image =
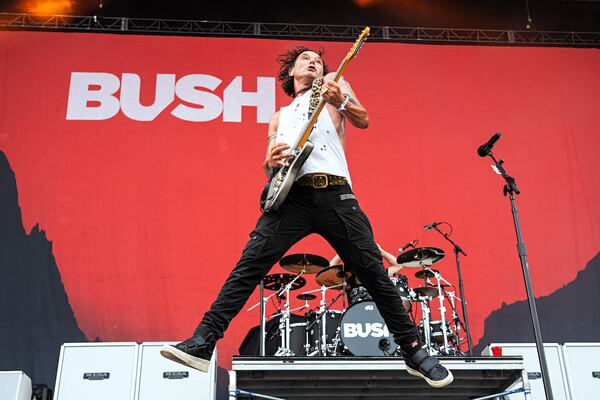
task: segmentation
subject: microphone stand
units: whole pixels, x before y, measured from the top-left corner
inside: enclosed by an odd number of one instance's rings
[[[515,178],[507,174],[503,166],[504,160],[497,161],[490,150],[486,153],[496,163],[492,167],[495,171],[503,177],[506,183],[503,189],[503,195],[509,196],[517,240],[517,248],[525,283],[528,301],[534,332],[544,389],[547,400],[554,400],[550,384],[549,375],[539,322],[533,290],[529,272],[526,248],[522,238],[518,213],[514,194],[521,194],[515,182]]]
[[[447,299],[453,313],[453,320],[455,327],[454,337],[457,345],[459,354],[464,355],[461,351],[460,344],[459,329],[466,330],[465,325],[462,320],[461,320],[454,304],[454,299],[458,299],[462,304],[462,299],[458,297],[452,291],[450,295],[443,287],[442,290],[445,298]]]
[[[260,339],[259,348],[259,356],[264,357],[266,353],[265,344],[266,334],[265,329],[266,331],[265,321],[266,307],[264,297],[264,284],[262,280],[261,280],[259,288],[259,295],[261,300],[260,303],[260,322],[259,327],[260,325],[259,332]]]
[[[442,232],[438,228],[436,224],[433,228],[439,233],[449,242],[453,245],[453,250],[455,257],[458,275],[460,296],[462,300],[461,302],[462,312],[465,324],[464,328],[467,336],[468,351],[468,355],[472,357],[472,342],[467,310],[467,302],[464,293],[464,288],[461,270],[460,265],[459,255],[461,252],[464,256],[468,255],[463,251],[461,247],[456,244],[448,235]]]

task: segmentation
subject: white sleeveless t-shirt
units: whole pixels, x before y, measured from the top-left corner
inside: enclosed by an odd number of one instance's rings
[[[309,138],[314,147],[310,155],[301,168],[297,178],[310,173],[323,173],[345,177],[351,185],[350,176],[344,150],[328,111],[325,107],[320,114],[313,131]],[[303,132],[301,131],[308,119],[309,102],[312,91],[309,91],[295,98],[291,104],[280,109],[276,142],[288,144],[291,148],[296,145]]]

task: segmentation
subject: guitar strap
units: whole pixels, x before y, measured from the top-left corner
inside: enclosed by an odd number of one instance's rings
[[[309,101],[308,118],[310,120],[314,112],[320,101],[321,97],[321,93],[323,82],[323,78],[318,78],[313,81],[311,89],[311,97]]]

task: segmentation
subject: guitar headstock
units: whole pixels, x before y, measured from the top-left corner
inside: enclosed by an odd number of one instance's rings
[[[363,30],[359,37],[354,44],[350,50],[346,58],[347,62],[348,61],[352,59],[355,58],[361,48],[368,37],[370,32],[370,27],[368,26],[363,29]]]

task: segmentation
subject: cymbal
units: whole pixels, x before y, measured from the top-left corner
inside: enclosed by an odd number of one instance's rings
[[[329,265],[328,260],[320,256],[309,254],[292,254],[282,258],[279,262],[282,268],[290,272],[297,274],[303,271],[306,274],[316,274]]]
[[[316,277],[316,281],[319,285],[323,286],[330,287],[343,284],[352,274],[348,271],[345,271],[343,265],[334,265],[323,269],[318,273]],[[341,290],[342,286],[334,288],[340,290]]]
[[[419,279],[431,278],[435,277],[435,274],[433,273],[439,273],[439,271],[434,269],[430,270],[429,270],[423,269],[425,270],[418,271],[415,273],[415,277]]]
[[[415,293],[421,296],[434,297],[438,296],[439,293],[437,288],[433,287],[418,287],[413,289],[412,289]]]
[[[445,253],[442,249],[430,247],[423,247],[421,248],[415,248],[400,254],[397,258],[397,263],[402,266],[407,267],[415,267],[430,266],[445,257]]]
[[[298,295],[297,294],[297,299],[302,300],[312,300],[316,299],[317,296],[313,294],[309,293],[303,293]]]
[[[297,275],[292,274],[282,273],[274,273],[266,276],[263,280],[263,284],[265,289],[269,290],[278,291],[284,286],[291,282]],[[290,290],[295,290],[305,286],[306,282],[305,278],[299,277],[291,286]]]
[[[440,284],[440,286],[443,290],[444,289],[448,287],[452,287],[452,285],[446,284]],[[427,286],[434,287],[438,288],[437,287],[437,284],[429,283],[427,283]]]

